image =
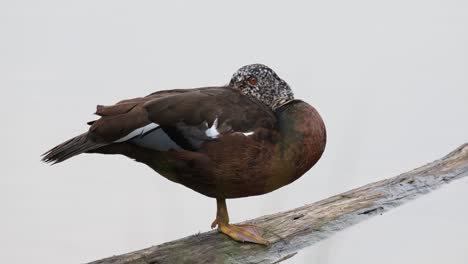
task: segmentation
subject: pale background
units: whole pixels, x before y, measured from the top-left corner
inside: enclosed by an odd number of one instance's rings
[[[236,69],[243,65],[258,62],[269,65],[293,87],[297,97],[309,102],[319,110],[327,125],[329,140],[325,154],[320,162],[300,180],[269,195],[228,201],[232,221],[239,221],[303,205],[361,185],[395,175],[439,158],[468,140],[468,4],[467,0],[341,1],[231,1],[166,1],[165,5],[149,1],[2,1],[0,5],[0,86],[2,99],[0,104],[2,148],[0,154],[0,259],[2,263],[79,263],[139,249],[207,230],[215,215],[215,201],[162,178],[146,167],[119,156],[82,155],[63,164],[51,167],[39,162],[39,155],[50,147],[84,131],[96,104],[110,104],[122,99],[145,95],[156,90],[226,84]],[[302,252],[287,263],[441,263],[466,264],[468,260],[468,179],[464,179],[412,203],[356,226]]]

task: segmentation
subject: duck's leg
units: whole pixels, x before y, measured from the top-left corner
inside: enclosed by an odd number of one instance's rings
[[[253,225],[233,225],[229,224],[229,218],[226,204],[225,199],[217,199],[217,215],[211,226],[214,229],[218,225],[218,231],[223,233],[237,241],[244,242],[248,242],[266,245],[270,244],[267,240],[259,236],[258,228]]]

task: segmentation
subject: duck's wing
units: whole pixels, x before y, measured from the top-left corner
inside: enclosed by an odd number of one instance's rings
[[[237,134],[251,137],[257,130],[261,132],[274,130],[276,126],[276,117],[270,109],[260,102],[243,95],[237,90],[227,87],[209,87],[207,88],[167,90],[154,93],[147,96],[121,101],[114,105],[108,106],[98,106],[96,113],[100,118],[94,121],[89,122],[90,127],[88,132],[71,139],[57,146],[44,154],[43,160],[49,162],[60,162],[84,152],[93,152],[103,147],[109,148],[120,143],[129,143],[145,148],[159,151],[176,150],[188,150],[195,151],[201,148],[205,143],[228,135]]]
[[[89,132],[94,141],[99,142],[114,143],[129,142],[145,148],[161,151],[172,149],[177,150],[197,150],[206,142],[234,133],[242,133],[246,136],[252,135],[257,128],[273,128],[276,123],[276,119],[272,111],[261,103],[251,99],[230,88],[220,87],[166,91],[153,94],[147,97],[124,101],[112,106],[98,108],[97,114],[103,117],[93,122]]]

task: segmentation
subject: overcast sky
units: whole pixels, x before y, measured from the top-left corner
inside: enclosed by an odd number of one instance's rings
[[[121,156],[83,155],[59,165],[51,167],[40,162],[39,155],[54,145],[85,131],[97,104],[110,104],[122,99],[146,95],[157,90],[227,84],[233,72],[243,64],[266,63],[293,87],[296,96],[315,106],[325,119],[329,139],[325,155],[314,168],[293,184],[267,195],[228,201],[231,219],[236,222],[310,203],[364,184],[393,176],[441,157],[468,140],[468,2],[449,0],[361,1],[231,1],[169,1],[164,5],[151,1],[37,1],[5,0],[0,2],[0,87],[3,101],[0,105],[2,150],[0,154],[0,259],[5,263],[79,263],[139,249],[207,230],[215,216],[215,201],[165,179],[146,167]],[[287,263],[427,263],[465,264],[468,260],[468,179],[464,179],[407,205],[353,227],[301,252]]]

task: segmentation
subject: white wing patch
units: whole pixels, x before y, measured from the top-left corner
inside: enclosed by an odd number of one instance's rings
[[[218,118],[216,118],[213,123],[212,126],[205,130],[205,132],[206,136],[215,139],[216,137],[217,139],[220,134],[218,130]],[[251,131],[247,132],[240,132],[245,136],[250,136],[254,134],[254,131]],[[206,122],[205,123],[206,125]]]
[[[151,123],[145,126],[134,130],[125,136],[113,142],[116,143],[123,142],[135,138],[133,137],[141,136],[150,131],[158,127],[159,127],[159,125],[155,123]]]
[[[217,138],[220,133],[219,132],[217,129],[218,123],[218,118],[216,118],[213,123],[212,126],[205,131],[206,136],[207,136],[211,138]]]

